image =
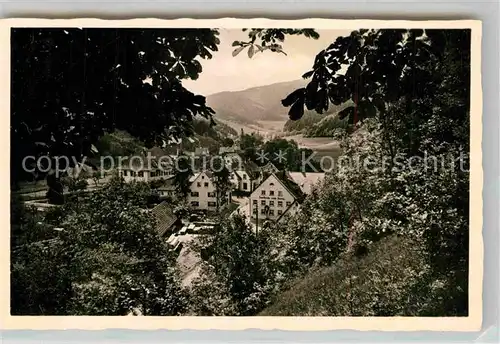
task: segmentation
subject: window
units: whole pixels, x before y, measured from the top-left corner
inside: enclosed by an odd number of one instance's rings
[[[289,201],[288,202],[287,200],[286,205],[288,208],[291,204],[291,202]]]
[[[268,205],[273,206],[274,206],[274,201],[270,201],[269,203],[271,203]]]
[[[257,208],[253,208],[253,213],[256,214],[257,212]]]
[[[209,183],[207,182],[205,182],[204,185],[204,187],[208,187]]]
[[[209,197],[215,197],[215,192],[208,192],[207,195]]]
[[[194,197],[199,197],[199,192],[191,192],[191,196]]]
[[[140,177],[144,177],[144,173],[145,172],[141,171],[139,172],[138,173],[139,178]]]
[[[274,192],[272,189],[270,192],[270,196],[274,196]]]
[[[202,179],[204,179],[204,176],[202,176]]]
[[[273,186],[274,186],[274,183],[271,183],[268,185]]]
[[[134,178],[136,175],[137,175],[135,171],[132,171],[131,174]]]
[[[282,201],[278,201],[278,207],[283,207],[283,202]]]
[[[266,194],[265,190],[263,190],[260,192],[262,193],[260,194],[265,196]]]
[[[196,207],[200,206],[199,205],[199,202],[195,201],[192,201],[191,204],[191,206]]]
[[[266,205],[266,201],[264,200],[262,200],[261,203],[262,206],[265,206]]]
[[[265,209],[261,209],[261,214],[265,214]]]
[[[254,205],[257,205],[258,203],[258,201],[254,199],[253,202]]]
[[[243,179],[247,179],[247,175],[245,174],[243,174]]]
[[[126,170],[124,170],[123,173],[124,176],[127,176],[128,175],[128,171]]]
[[[243,189],[247,189],[248,188],[248,184],[247,183],[243,183]]]
[[[216,206],[216,202],[208,202],[208,206],[211,207],[215,207]]]
[[[201,187],[201,182],[197,182],[197,187]]]
[[[277,210],[277,214],[280,215],[282,215],[283,211],[280,209],[281,210]]]
[[[278,196],[282,197],[283,196],[283,192],[282,191],[278,191]]]
[[[269,215],[272,216],[274,216],[274,210],[272,209],[269,210]]]
[[[123,176],[123,172],[120,171],[119,175],[122,176]]]

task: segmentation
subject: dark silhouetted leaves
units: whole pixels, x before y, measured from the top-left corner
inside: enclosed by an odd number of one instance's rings
[[[290,94],[284,99],[281,101],[283,106],[288,107],[292,105],[294,103],[299,99],[304,97],[304,94],[305,88],[301,88],[296,90]]]
[[[300,119],[303,116],[304,112],[304,104],[302,99],[299,99],[292,105],[289,111],[289,118],[292,120],[296,120]]]

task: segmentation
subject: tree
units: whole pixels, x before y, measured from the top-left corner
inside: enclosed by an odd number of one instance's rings
[[[400,165],[408,166],[412,158],[430,156],[440,161],[460,158],[469,148],[470,58],[470,30],[402,30],[354,30],[349,37],[340,37],[316,56],[312,70],[302,75],[306,79],[311,79],[307,86],[290,93],[281,103],[290,108],[289,117],[293,120],[301,118],[306,108],[321,113],[328,111],[330,104],[339,105],[349,101],[353,103],[338,114],[341,119],[345,118],[351,125],[351,134],[343,142],[343,152],[350,158],[365,158],[369,156],[379,159],[389,158],[387,166],[379,166],[371,174],[349,165],[335,173],[337,179],[329,183],[335,187],[331,193],[343,202],[337,206],[348,210],[348,215],[337,231],[348,234],[347,249],[369,249],[371,244],[392,233],[425,237],[433,282],[444,285],[448,294],[443,300],[443,293],[439,297],[442,306],[436,314],[467,315],[468,223],[468,172],[449,164],[447,170],[429,170],[422,162],[409,169],[397,168],[396,158],[400,159]],[[272,30],[251,29],[249,36],[267,42],[282,36]],[[338,73],[344,65],[348,68],[345,73]]]
[[[205,104],[205,97],[194,94],[182,86],[182,79],[196,79],[202,70],[198,58],[209,59],[219,43],[218,30],[204,29],[176,29],[38,28],[14,28],[12,32],[12,85],[11,114],[12,166],[11,180],[15,182],[26,177],[26,173],[22,167],[22,160],[28,156],[62,156],[73,157],[78,161],[95,151],[94,146],[100,136],[117,129],[125,130],[148,146],[161,145],[172,137],[178,137],[193,132],[189,124],[196,115],[210,119],[214,111]]]
[[[182,151],[176,159],[176,164],[174,172],[174,183],[178,192],[179,192],[185,199],[190,191],[190,178],[194,175],[193,168],[192,164],[190,163],[191,159],[186,155]]]
[[[245,160],[252,161],[256,161],[258,149],[262,146],[264,141],[262,136],[254,133],[248,134],[244,134],[243,131],[240,140],[240,148],[242,152],[242,155]]]
[[[272,263],[272,255],[267,244],[270,235],[266,232],[260,231],[258,236],[253,233],[243,218],[237,216],[220,223],[215,229],[213,235],[204,236],[196,248],[202,257],[205,257],[200,278],[195,282],[191,292],[193,296],[192,310],[195,314],[206,315],[238,315],[245,316],[254,315],[266,306],[273,291],[276,275]]]
[[[51,238],[36,238],[27,245],[23,245],[14,250],[12,284],[13,314],[73,315],[126,315],[133,312],[145,315],[179,315],[183,313],[187,302],[186,296],[181,289],[175,268],[175,257],[156,232],[154,218],[144,210],[148,195],[146,183],[124,183],[116,178],[99,190],[82,198],[77,205],[69,202],[64,205],[64,211],[57,231],[44,222],[36,226],[45,226]]]
[[[216,189],[217,211],[218,213],[220,206],[228,201],[228,194],[231,190],[231,186],[230,175],[231,173],[225,165],[224,161],[221,159],[214,159],[213,162],[219,162],[214,164],[212,172],[213,180]]]

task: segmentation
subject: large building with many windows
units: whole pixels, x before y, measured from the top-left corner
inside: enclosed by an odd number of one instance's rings
[[[304,199],[305,195],[297,184],[287,176],[286,172],[277,172],[269,175],[267,179],[262,182],[252,193],[249,200],[249,212],[253,220],[271,220],[278,221],[286,214],[295,209],[300,202]]]

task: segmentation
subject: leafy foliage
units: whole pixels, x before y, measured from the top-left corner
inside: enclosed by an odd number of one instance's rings
[[[258,236],[251,231],[244,218],[237,216],[219,224],[212,235],[203,236],[197,249],[205,259],[201,276],[195,283],[191,290],[193,296],[192,311],[199,315],[254,315],[265,307],[269,297],[274,287],[275,273],[272,266],[271,259],[272,255],[267,244],[270,234],[260,230]]]
[[[285,54],[280,43],[284,41],[286,35],[303,35],[308,38],[319,39],[319,34],[313,29],[257,29],[255,28],[251,29],[243,29],[243,31],[248,31],[249,41],[234,41],[232,46],[236,48],[231,55],[236,56],[246,48],[247,48],[248,57],[251,58],[257,53],[268,50]]]
[[[21,160],[27,155],[71,156],[80,159],[92,152],[92,145],[104,134],[118,129],[127,131],[132,135],[145,142],[147,146],[161,145],[171,137],[191,133],[187,124],[196,116],[210,118],[214,111],[205,104],[205,97],[194,94],[182,86],[181,79],[197,79],[202,69],[198,58],[204,59],[211,58],[219,43],[217,30],[205,29],[136,29],[70,28],[17,28],[12,30],[12,80],[11,123],[12,154],[13,178],[22,177]]]
[[[177,158],[175,163],[176,165],[174,171],[174,183],[178,192],[185,197],[186,197],[190,190],[190,178],[194,175],[193,168],[190,158],[186,155],[181,152]]]
[[[80,199],[78,203],[72,202],[65,204],[60,226],[61,230],[55,231],[46,224],[48,232],[52,234],[52,240],[42,241],[38,238],[14,250],[13,263],[13,313],[19,314],[124,315],[134,312],[146,315],[178,315],[184,311],[186,298],[181,289],[176,274],[174,257],[159,237],[155,229],[155,219],[141,207],[147,203],[148,189],[146,184],[126,184],[115,178],[101,190]]]

